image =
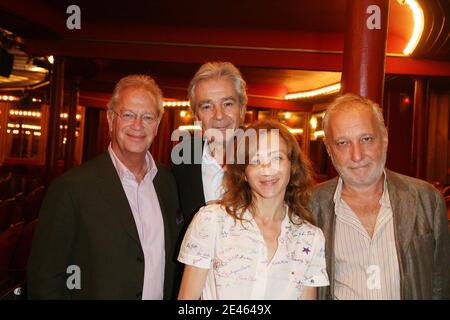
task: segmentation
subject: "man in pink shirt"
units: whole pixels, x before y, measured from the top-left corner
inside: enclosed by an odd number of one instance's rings
[[[108,122],[111,140],[108,150],[96,158],[66,173],[54,181],[48,191],[40,212],[39,222],[34,240],[28,268],[28,294],[31,299],[154,299],[173,298],[178,284],[176,273],[175,247],[179,231],[176,222],[178,200],[175,182],[169,170],[156,164],[148,150],[156,134],[163,111],[163,101],[162,92],[151,77],[140,75],[132,75],[121,79],[116,86],[108,106]]]

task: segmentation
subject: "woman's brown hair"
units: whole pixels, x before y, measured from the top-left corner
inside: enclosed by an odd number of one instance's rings
[[[270,120],[265,120],[253,123],[245,129],[243,137],[235,139],[234,147],[235,161],[227,166],[223,182],[225,193],[220,203],[224,206],[227,212],[237,220],[243,220],[243,214],[246,210],[253,211],[254,207],[254,197],[245,176],[245,170],[249,163],[250,153],[251,148],[247,147],[244,149],[245,157],[244,163],[240,163],[237,159],[239,151],[237,150],[239,145],[246,142],[241,139],[245,139],[249,130],[254,130],[258,140],[261,132],[269,133],[273,129],[278,130],[279,136],[286,144],[291,167],[290,177],[284,199],[289,208],[288,214],[292,223],[299,224],[303,221],[313,222],[308,206],[309,198],[309,192],[313,182],[310,163],[308,159],[301,150],[295,138],[284,125],[276,121]],[[294,216],[301,219],[297,219],[293,220]]]

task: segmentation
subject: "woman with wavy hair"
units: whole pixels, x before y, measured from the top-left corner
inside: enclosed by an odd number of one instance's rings
[[[222,201],[201,208],[192,221],[183,240],[178,260],[186,265],[178,298],[184,299],[316,299],[316,287],[328,285],[324,249],[324,237],[320,229],[314,226],[308,208],[309,192],[312,182],[309,161],[302,152],[292,134],[280,123],[273,121],[261,121],[250,125],[236,142],[234,157],[234,163],[227,165],[223,183],[225,191]]]

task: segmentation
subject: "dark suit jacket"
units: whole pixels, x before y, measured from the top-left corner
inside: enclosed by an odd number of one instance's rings
[[[144,272],[144,257],[137,230],[127,198],[109,154],[105,153],[79,167],[73,169],[58,178],[51,184],[43,203],[28,265],[28,295],[32,299],[140,299],[142,295]],[[175,298],[177,291],[176,258],[175,246],[177,242],[179,228],[176,224],[176,215],[178,208],[178,200],[175,182],[169,170],[158,165],[158,173],[153,181],[159,201],[164,221],[166,259],[165,264],[164,298]],[[66,284],[68,265],[77,265],[81,271],[81,289],[68,290]]]
[[[190,148],[190,161],[180,163],[179,165],[172,162],[172,171],[174,175],[178,189],[178,193],[180,202],[180,207],[183,214],[185,225],[187,228],[195,213],[203,206],[205,206],[205,201],[202,178],[201,163],[203,148],[203,141],[197,141],[193,139],[187,139],[180,142],[180,146],[184,152],[186,148]],[[194,156],[194,144],[201,145],[201,150],[196,150],[202,154],[197,155],[197,160]],[[179,152],[181,156],[184,156],[183,152]]]
[[[448,232],[445,202],[439,192],[431,185],[423,181],[386,170],[388,189],[393,215],[395,240],[400,270],[401,299],[450,299],[450,241]],[[312,193],[311,202],[312,213],[318,226],[322,229],[326,239],[326,246],[325,251],[327,263],[327,269],[330,280],[331,287],[320,287],[319,292],[319,299],[332,299],[334,295],[334,233],[336,221],[333,198],[337,185],[338,177],[316,186]]]

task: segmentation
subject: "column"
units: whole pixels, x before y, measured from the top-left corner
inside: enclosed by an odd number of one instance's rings
[[[55,57],[51,76],[50,91],[50,101],[48,123],[48,131],[46,152],[45,169],[46,175],[45,179],[47,185],[55,175],[59,151],[59,140],[60,132],[59,128],[60,122],[60,114],[62,110],[64,91],[64,58],[59,57]]]
[[[423,79],[416,79],[414,85],[414,97],[413,116],[412,139],[411,173],[416,177],[422,179],[426,179],[426,165],[427,155],[428,133],[428,121],[429,117],[428,100],[428,81]]]
[[[383,97],[385,62],[387,35],[388,14],[389,8],[389,0],[347,0],[344,48],[343,67],[341,83],[341,93],[354,93],[372,100],[381,105]]]

